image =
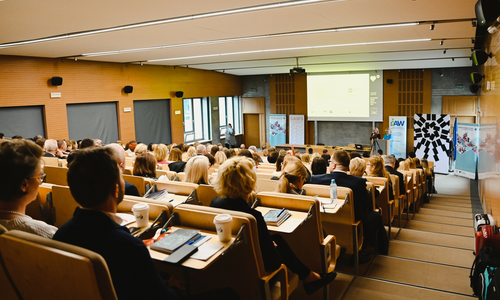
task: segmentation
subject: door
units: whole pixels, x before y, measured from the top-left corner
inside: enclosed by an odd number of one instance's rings
[[[252,145],[254,145],[257,147],[261,147],[260,142],[260,129],[259,114],[244,114],[244,142],[247,148]]]

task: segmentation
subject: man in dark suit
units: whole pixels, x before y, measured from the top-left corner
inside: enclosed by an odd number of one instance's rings
[[[392,155],[388,155],[384,157],[384,162],[386,171],[391,174],[394,175],[398,176],[399,180],[399,190],[401,195],[405,195],[405,190],[404,175],[396,170],[395,168],[396,160],[394,156]]]
[[[356,220],[361,220],[363,224],[364,239],[365,239],[364,247],[376,245],[375,240],[378,232],[385,235],[385,231],[380,213],[372,211],[373,205],[371,195],[367,192],[366,179],[359,177],[346,174],[349,167],[350,159],[348,153],[343,150],[336,150],[333,154],[330,160],[330,174],[312,175],[311,184],[317,184],[330,185],[332,179],[335,179],[337,186],[350,188],[353,192],[355,217]],[[387,248],[379,242],[379,253],[386,254]],[[360,263],[370,261],[362,258],[360,258]]]
[[[76,208],[73,218],[60,227],[54,236],[54,239],[88,249],[101,255],[107,263],[118,299],[180,299],[180,295],[164,283],[155,266],[144,243],[139,239],[131,235],[128,229],[120,225],[122,221],[120,217],[116,215],[118,205],[123,199],[125,184],[120,170],[110,148],[100,148],[79,152],[75,158],[69,166],[68,175],[68,183],[74,198],[83,208]]]
[[[43,157],[56,157],[62,159],[66,159],[67,157],[63,155],[62,151],[58,148],[58,145],[56,140],[54,139],[47,139],[44,143],[44,149],[45,153],[44,153]]]

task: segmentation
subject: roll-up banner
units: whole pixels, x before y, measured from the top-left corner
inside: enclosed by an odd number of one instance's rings
[[[457,142],[455,146],[457,154],[455,165],[455,169],[454,174],[458,176],[467,177],[465,178],[475,179],[476,171],[476,164],[478,156],[479,151],[478,147],[479,141],[479,137],[478,124],[457,123]]]
[[[479,124],[479,146],[478,169],[478,179],[485,179],[490,178],[499,177],[499,173],[497,160],[500,153],[497,153],[498,149],[496,148],[497,126],[496,124]]]
[[[447,153],[449,143],[450,125],[450,116],[441,114],[414,114],[414,146],[416,157],[421,159],[424,158],[434,162],[434,171],[438,173],[443,173],[448,174],[449,160]]]
[[[270,126],[269,129],[270,143],[271,147],[275,147],[277,145],[282,144],[286,144],[286,115],[284,114],[271,114],[269,117],[269,121]]]
[[[396,158],[406,158],[406,152],[407,130],[407,116],[389,116],[390,124],[389,128],[392,136],[391,141],[391,153],[389,154],[394,154]]]
[[[305,144],[304,132],[305,130],[305,119],[304,115],[289,115],[289,144],[297,145],[301,145]]]

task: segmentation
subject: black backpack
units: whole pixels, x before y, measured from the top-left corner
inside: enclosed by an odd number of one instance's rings
[[[500,254],[494,251],[494,249],[490,247],[482,247],[480,250],[472,265],[470,273],[470,285],[473,290],[475,295],[482,299],[500,299]]]

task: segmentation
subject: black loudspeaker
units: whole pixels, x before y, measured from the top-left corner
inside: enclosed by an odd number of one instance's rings
[[[471,75],[471,79],[472,83],[477,84],[481,82],[484,77],[485,76],[477,72],[472,72]]]
[[[133,92],[133,86],[125,86],[123,90],[124,92],[124,93],[128,94]]]
[[[63,78],[61,77],[52,77],[51,80],[51,85],[54,86],[61,86],[63,81]]]
[[[476,84],[472,84],[471,86],[470,84],[470,91],[475,94],[476,93],[478,92],[481,86]]]
[[[387,81],[386,81],[388,84],[392,84],[393,83],[393,79],[387,79]]]
[[[176,93],[175,91],[175,96],[178,98],[182,98],[184,94],[182,91],[177,91]]]

